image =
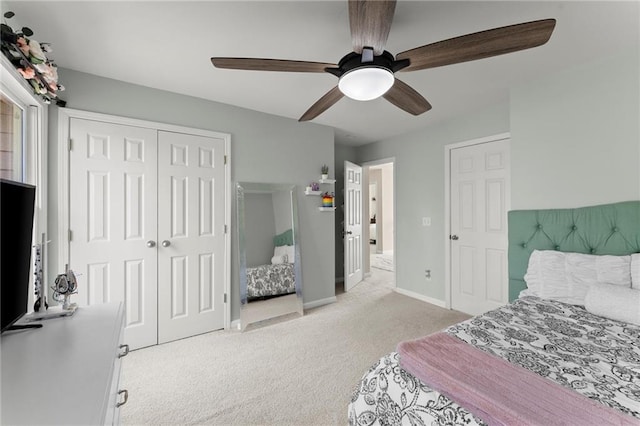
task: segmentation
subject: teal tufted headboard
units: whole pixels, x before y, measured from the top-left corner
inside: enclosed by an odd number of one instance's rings
[[[292,229],[288,229],[282,233],[275,236],[273,240],[276,247],[279,246],[294,245],[293,238],[293,231]]]
[[[525,210],[516,210],[508,212],[509,248],[508,252],[509,274],[509,300],[513,301],[526,286],[524,279],[530,255],[533,249],[605,255],[623,255],[640,252],[640,201],[629,201],[616,203],[571,209]]]

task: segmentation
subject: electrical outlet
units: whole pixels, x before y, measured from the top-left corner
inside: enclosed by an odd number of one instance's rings
[[[429,217],[423,217],[422,220],[422,226],[431,226],[431,218]]]
[[[430,269],[426,269],[425,272],[425,277],[427,281],[430,281],[431,279],[431,271]]]

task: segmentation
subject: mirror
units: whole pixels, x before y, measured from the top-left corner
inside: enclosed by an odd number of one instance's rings
[[[296,189],[295,185],[241,182],[237,184],[237,214],[240,286],[240,313],[241,329],[245,330],[249,324],[292,313],[303,314],[303,309],[300,249],[298,238],[298,227]]]

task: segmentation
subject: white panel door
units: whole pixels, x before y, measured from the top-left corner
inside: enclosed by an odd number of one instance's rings
[[[507,227],[507,212],[510,206],[510,168],[509,139],[496,141],[458,148],[451,150],[451,306],[454,309],[474,315],[502,306],[508,302],[508,276],[507,253],[508,244]]]
[[[345,281],[345,291],[348,291],[363,279],[362,260],[363,260],[362,217],[362,167],[351,162],[345,161],[345,188],[344,192],[345,196],[344,205],[344,259]]]
[[[70,154],[70,268],[79,273],[78,295],[73,297],[81,306],[124,300],[126,314],[125,325],[125,340],[132,349],[157,344],[157,257],[155,245],[157,228],[156,201],[157,134],[155,130],[73,118],[69,124],[72,147]]]
[[[158,183],[159,187],[158,204],[158,240],[159,343],[174,340],[224,327],[224,278],[225,252],[224,195],[225,187],[224,156],[225,145],[224,140],[185,134],[160,131],[158,135]]]

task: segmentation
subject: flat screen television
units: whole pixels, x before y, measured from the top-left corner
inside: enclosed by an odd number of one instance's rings
[[[35,186],[3,179],[0,179],[0,304],[1,332],[6,331],[27,312],[29,288],[33,225],[35,198]]]

